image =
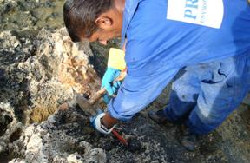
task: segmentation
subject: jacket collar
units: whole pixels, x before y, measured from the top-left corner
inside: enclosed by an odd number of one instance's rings
[[[123,18],[122,33],[122,46],[125,40],[126,35],[128,27],[129,24],[133,17],[135,13],[135,11],[138,5],[141,0],[126,0],[125,5],[125,7],[123,13]]]

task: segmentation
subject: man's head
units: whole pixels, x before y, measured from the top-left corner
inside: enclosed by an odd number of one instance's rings
[[[122,15],[124,4],[124,0],[67,0],[65,3],[63,8],[64,22],[71,38],[73,42],[79,42],[83,40],[83,39],[87,39],[91,42],[98,41],[104,44],[106,44],[109,39],[116,37],[121,35],[122,25]]]

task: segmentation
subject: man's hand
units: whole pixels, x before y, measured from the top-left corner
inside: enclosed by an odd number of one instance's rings
[[[120,79],[119,81],[115,81],[116,78],[120,76],[121,72],[122,69],[123,71],[126,67],[126,63],[124,57],[125,57],[125,53],[124,50],[112,48],[110,48],[109,51],[108,68],[105,73],[102,79],[102,88],[105,88],[107,91],[109,93],[103,96],[103,101],[106,103],[108,103],[110,99],[109,95],[110,96],[111,96],[117,93],[117,91],[119,88],[121,84]]]
[[[114,95],[117,91],[119,88],[121,84],[121,82],[120,81],[114,82],[116,78],[120,75],[121,71],[122,70],[112,68],[108,68],[105,73],[102,79],[102,88],[105,88],[106,89],[108,93],[108,95],[106,95],[105,94],[103,98],[104,102],[108,103],[109,101],[109,97],[107,96],[109,95],[110,96]]]
[[[108,135],[112,130],[117,122],[117,120],[109,115],[110,114],[102,113],[104,112],[100,109],[98,109],[97,112],[96,116],[91,116],[90,119],[90,125],[98,131],[102,133],[103,134]]]

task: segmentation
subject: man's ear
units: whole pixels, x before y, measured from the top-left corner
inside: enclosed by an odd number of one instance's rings
[[[110,30],[112,28],[113,22],[111,18],[107,16],[98,16],[100,17],[96,18],[95,23],[98,27],[104,30]]]

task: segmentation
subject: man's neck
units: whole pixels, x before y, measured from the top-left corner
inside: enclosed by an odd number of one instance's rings
[[[116,24],[118,24],[117,29],[118,31],[122,31],[122,23],[123,13],[125,6],[125,0],[114,0],[114,7],[116,11],[116,14],[115,14],[117,18],[116,20]]]
[[[114,0],[114,4],[116,9],[122,13],[123,13],[123,12],[125,5],[125,0]]]

